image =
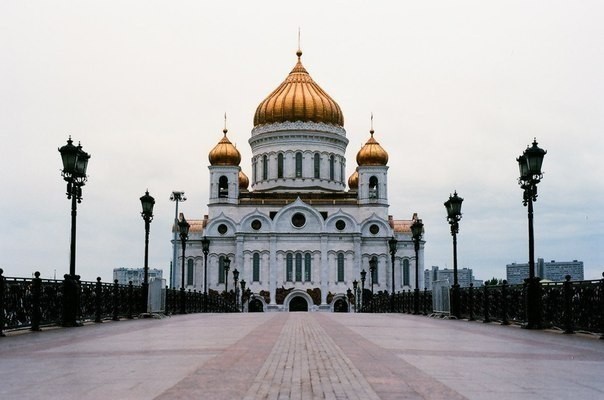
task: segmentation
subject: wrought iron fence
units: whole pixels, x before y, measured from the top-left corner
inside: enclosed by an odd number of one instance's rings
[[[58,325],[62,323],[65,308],[64,281],[59,280],[41,279],[38,271],[33,278],[4,277],[0,268],[0,336],[4,336],[3,331],[25,329],[39,330],[43,326]],[[138,286],[119,284],[117,280],[112,283],[101,282],[101,278],[97,278],[97,282],[77,281],[76,302],[79,306],[77,322],[101,322],[105,320],[118,320],[122,318],[133,318],[139,315],[143,309],[142,288]],[[239,312],[238,307],[230,301],[217,294],[210,294],[205,299],[202,292],[190,291],[185,294],[185,309],[187,313],[212,312]],[[166,313],[177,315],[180,311],[180,300],[178,290],[166,288]]]

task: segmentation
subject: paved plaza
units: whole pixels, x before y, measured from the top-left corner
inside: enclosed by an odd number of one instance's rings
[[[246,313],[242,314],[194,314],[162,318],[89,324],[79,328],[48,328],[41,332],[13,332],[0,339],[0,399],[374,399],[604,399],[604,341],[584,334],[568,335],[550,331],[529,331],[513,326],[438,319],[402,314]]]

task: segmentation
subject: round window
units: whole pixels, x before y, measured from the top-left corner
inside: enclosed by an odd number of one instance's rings
[[[257,230],[259,230],[262,226],[262,224],[260,220],[256,219],[252,221],[251,224],[252,229]]]
[[[304,214],[298,212],[293,215],[291,221],[294,226],[298,228],[302,227],[305,225],[306,219],[304,215]]]
[[[370,233],[375,234],[379,233],[379,226],[376,224],[372,224],[369,228]]]
[[[336,228],[341,231],[345,229],[346,225],[345,221],[340,219],[341,220],[337,220],[335,224]]]
[[[220,224],[217,229],[220,234],[223,235],[229,230],[225,224]]]

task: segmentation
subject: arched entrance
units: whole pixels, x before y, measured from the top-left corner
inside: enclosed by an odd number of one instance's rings
[[[253,299],[249,302],[248,307],[248,312],[263,312],[263,306],[262,302],[258,299]]]
[[[295,296],[297,297],[292,298],[289,303],[289,311],[292,312],[307,312],[308,310],[308,303],[306,299],[300,296]]]
[[[334,304],[333,311],[336,312],[348,312],[348,306],[347,302],[343,299],[342,298],[338,298],[335,302]]]

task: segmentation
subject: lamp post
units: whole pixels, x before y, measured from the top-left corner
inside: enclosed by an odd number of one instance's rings
[[[177,246],[178,232],[175,228],[173,235],[173,259],[170,274],[171,285],[174,289],[176,286],[177,256]],[[175,211],[175,215],[174,222],[175,226],[178,226],[178,203],[186,201],[185,193],[181,191],[173,191],[170,197],[170,200],[176,202]]]
[[[391,312],[395,312],[395,276],[394,278],[395,272],[395,255],[397,251],[397,243],[398,243],[397,239],[393,236],[389,241],[389,248],[391,257],[392,275],[392,284],[391,291],[392,289],[391,300]]]
[[[185,259],[186,243],[188,236],[190,225],[186,220],[183,214],[181,212],[180,216],[180,220],[178,222],[179,232],[181,241],[182,249],[182,256],[181,277],[180,300],[180,314],[186,314],[185,299],[186,301],[185,286]]]
[[[239,271],[235,268],[233,271],[234,288],[235,300],[235,307],[238,308],[238,285]]]
[[[229,257],[228,256],[224,259],[223,263],[225,275],[225,299],[227,298],[228,290],[228,275],[231,261]]]
[[[371,305],[372,313],[374,310],[374,289],[375,273],[377,269],[377,258],[374,256],[369,260],[371,279],[371,291],[372,295],[371,300]]]
[[[70,136],[66,145],[57,150],[61,153],[63,168],[62,175],[67,184],[67,198],[71,200],[71,229],[70,252],[70,264],[69,275],[65,274],[64,289],[64,296],[62,325],[68,327],[81,325],[77,320],[79,313],[79,277],[76,273],[76,232],[77,204],[82,202],[82,186],[84,186],[87,180],[86,172],[88,162],[90,155],[82,150],[82,145],[74,146]]]
[[[527,322],[524,327],[530,329],[542,329],[541,302],[541,290],[540,277],[535,277],[534,246],[533,213],[533,204],[537,199],[537,185],[543,177],[541,168],[546,151],[538,147],[537,143],[535,139],[530,147],[525,150],[521,156],[517,158],[520,176],[518,180],[520,186],[523,191],[523,205],[528,207],[528,226],[529,248],[529,278],[525,280],[527,284],[526,310]]]
[[[246,285],[246,281],[242,279],[240,282],[241,290],[241,311],[243,314],[244,310],[244,306],[245,298],[244,298],[246,291],[245,293]]]
[[[364,293],[365,287],[366,276],[367,272],[363,269],[360,274],[361,276],[361,283],[362,287],[361,296],[361,308],[364,307],[364,303],[365,301],[364,296],[365,298],[365,291]]]
[[[462,217],[461,209],[463,198],[459,197],[455,191],[453,196],[450,195],[449,199],[444,203],[447,213],[447,219],[450,225],[451,232],[453,239],[453,269],[454,281],[451,293],[451,315],[458,319],[460,318],[460,287],[458,283],[457,247],[457,234],[459,231],[459,222]]]
[[[201,241],[202,247],[202,251],[204,255],[204,291],[204,312],[207,312],[207,298],[208,294],[207,281],[207,268],[208,256],[210,244],[210,240],[205,236],[204,236]]]
[[[148,277],[148,255],[149,237],[150,223],[153,218],[153,210],[155,202],[154,198],[150,196],[148,190],[147,190],[144,196],[140,198],[142,209],[141,215],[145,222],[145,242],[144,265],[144,278],[142,286],[142,313],[148,313],[148,297],[149,293],[148,288],[149,288]]]
[[[355,312],[358,312],[359,299],[358,292],[358,282],[356,279],[352,281],[353,284],[354,298]]]
[[[419,287],[419,253],[420,243],[423,231],[423,224],[421,219],[415,219],[412,225],[411,224],[412,238],[414,243],[415,255],[415,278],[414,301],[414,314],[419,314],[419,296],[420,292]]]

